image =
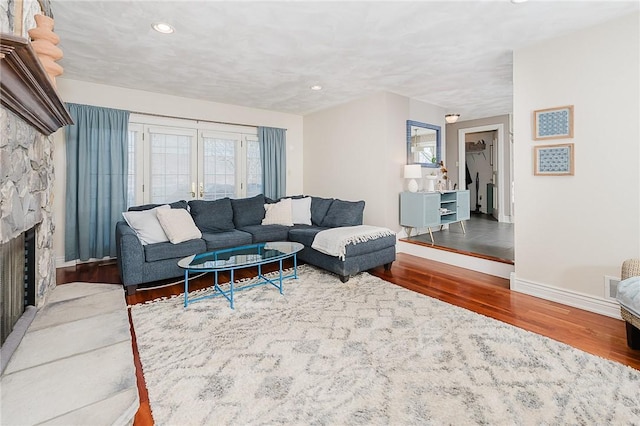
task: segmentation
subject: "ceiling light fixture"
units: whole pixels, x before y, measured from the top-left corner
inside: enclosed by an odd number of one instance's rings
[[[154,30],[161,33],[166,34],[170,34],[174,32],[175,30],[171,25],[163,22],[156,22],[151,25]]]
[[[445,119],[447,123],[451,124],[456,122],[460,116],[460,114],[456,114],[447,114],[445,115]]]
[[[316,91],[322,90],[322,86],[317,84],[312,86],[311,85],[310,89]]]
[[[524,3],[528,0],[511,0],[511,3],[516,4]]]

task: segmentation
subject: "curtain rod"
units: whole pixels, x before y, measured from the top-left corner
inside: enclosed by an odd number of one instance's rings
[[[165,118],[194,121],[199,122],[203,122],[219,124],[231,125],[249,127],[258,127],[260,126],[240,123],[229,122],[212,120],[198,119],[161,114],[143,112],[135,111],[128,111],[132,114],[144,115],[149,116]],[[289,130],[285,128],[284,131]]]

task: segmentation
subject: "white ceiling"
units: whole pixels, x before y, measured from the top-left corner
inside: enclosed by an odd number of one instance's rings
[[[60,61],[66,78],[303,115],[381,91],[388,91],[443,107],[449,112],[462,113],[462,120],[508,114],[512,109],[512,52],[516,49],[640,10],[640,1],[534,1],[514,5],[508,0],[493,1],[331,2],[286,1],[278,2],[160,1],[89,1],[51,0],[56,32],[60,37],[64,58]],[[165,21],[177,28],[173,35],[163,35],[150,29],[153,21]],[[316,92],[309,89],[312,84],[322,84],[323,90]]]

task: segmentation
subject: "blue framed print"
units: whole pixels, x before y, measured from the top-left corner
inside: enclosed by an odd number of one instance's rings
[[[573,105],[565,106],[534,111],[534,140],[573,138]]]
[[[551,176],[574,175],[574,144],[565,144],[534,146],[534,175],[541,176]]]

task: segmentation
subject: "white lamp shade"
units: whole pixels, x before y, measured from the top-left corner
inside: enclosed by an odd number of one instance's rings
[[[422,169],[421,165],[417,164],[414,164],[410,165],[405,165],[404,168],[404,178],[409,179],[413,179],[422,178]]]

